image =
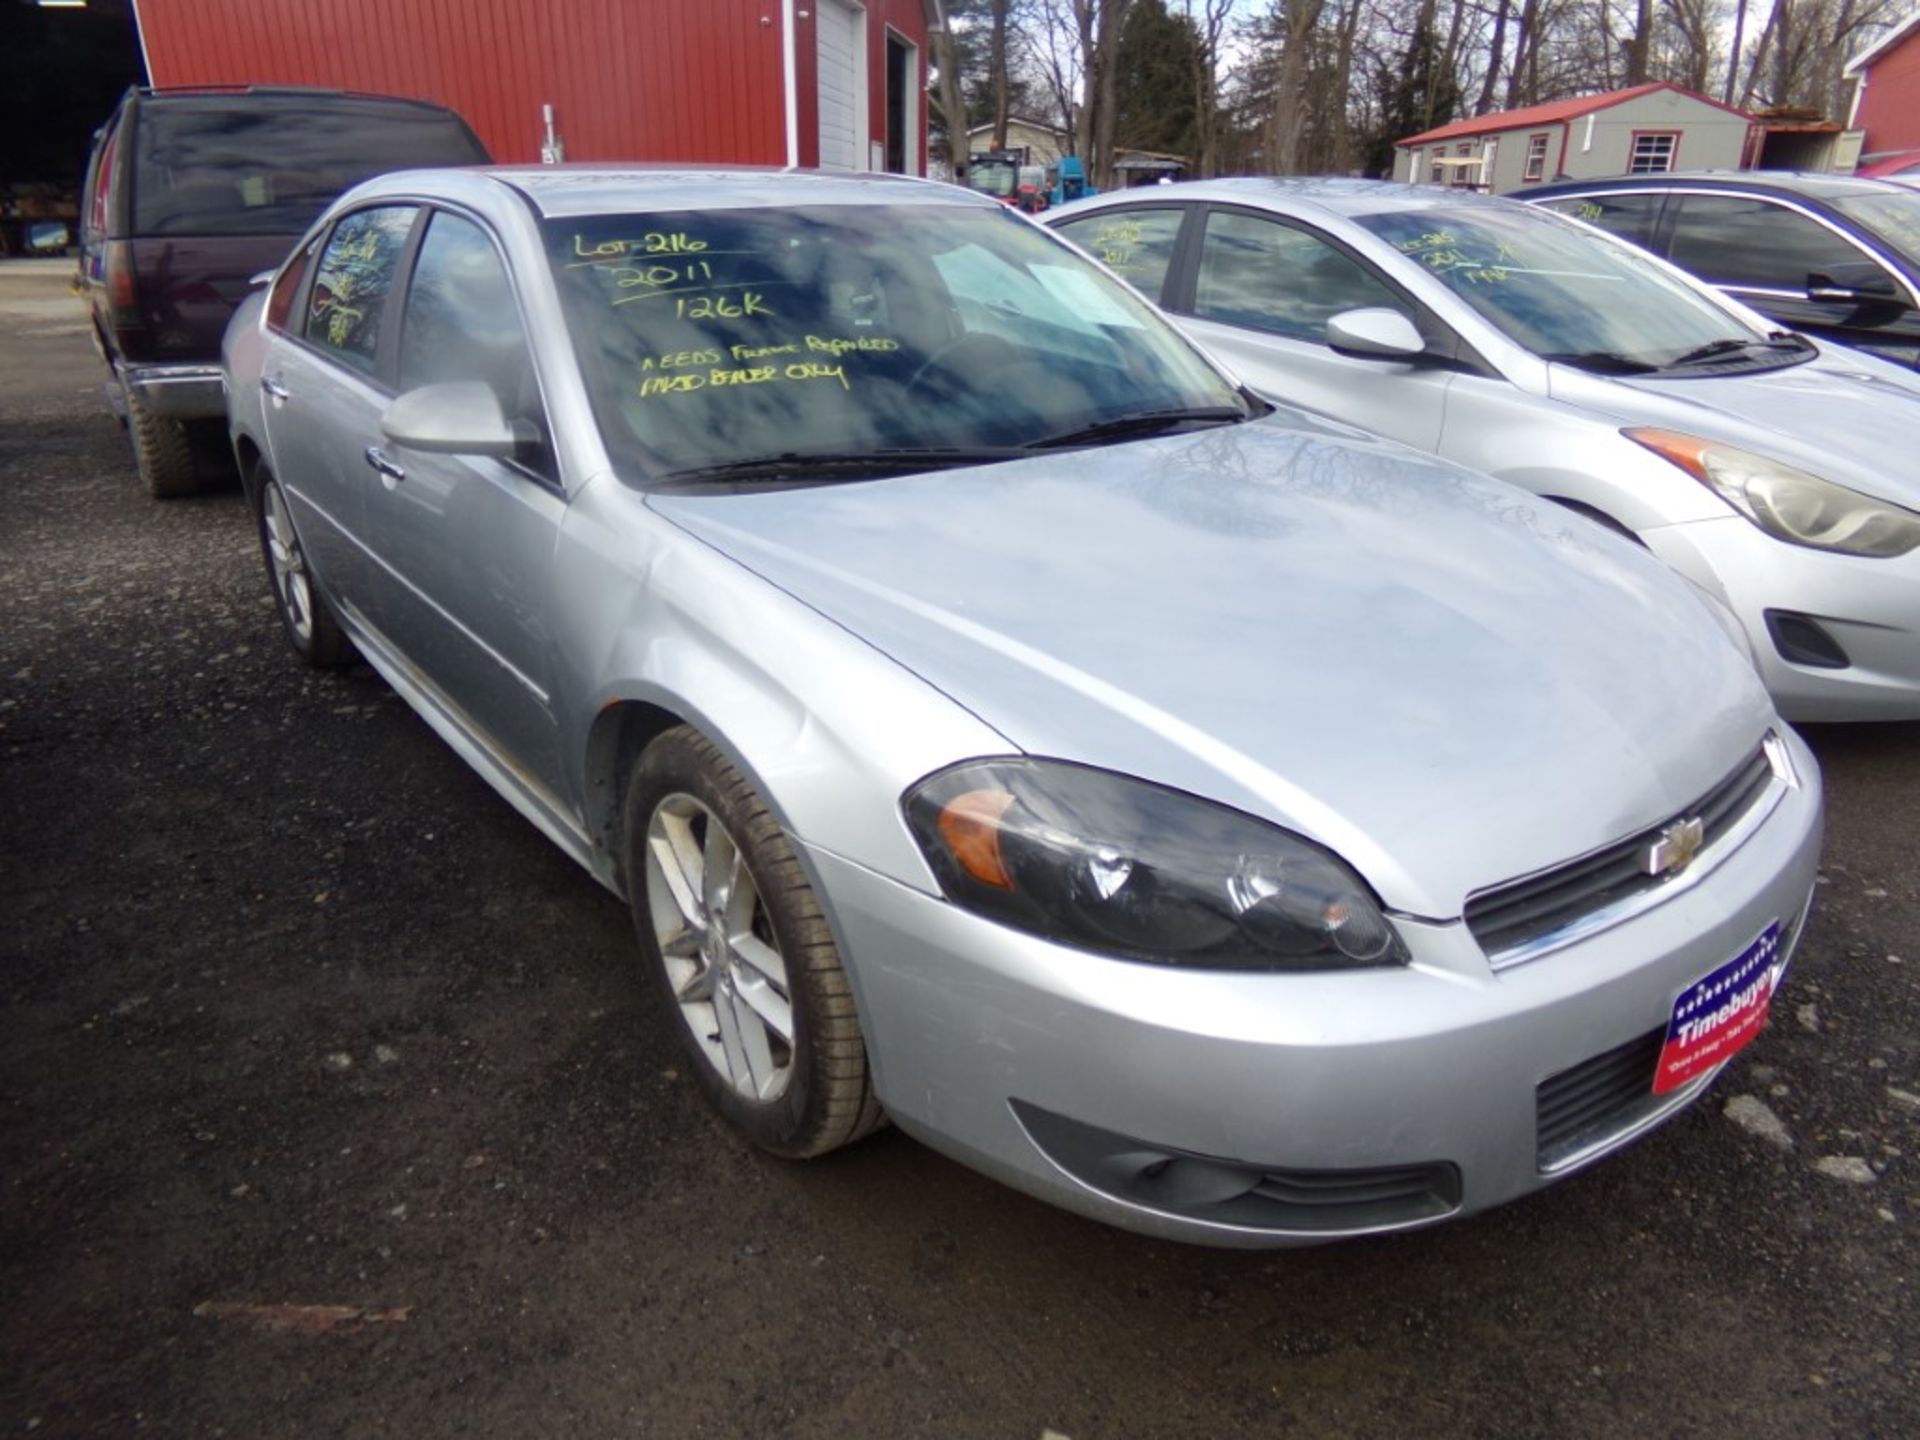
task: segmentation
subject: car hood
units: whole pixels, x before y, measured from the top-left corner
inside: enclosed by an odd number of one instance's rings
[[[1719,440],[1795,465],[1827,479],[1906,507],[1920,509],[1920,468],[1912,460],[1920,445],[1920,375],[1876,358],[1830,348],[1811,361],[1764,372],[1681,379],[1596,376],[1553,365],[1551,385],[1553,397],[1614,416],[1623,424],[1655,424]]]
[[[1266,422],[966,470],[774,492],[651,496],[656,511],[853,632],[966,707],[1020,750],[1104,767],[1212,798],[1309,835],[1347,857],[1395,910],[1431,917],[1457,917],[1470,891],[1546,867],[1670,817],[1713,787],[1757,746],[1773,716],[1758,678],[1690,585],[1598,526],[1509,486],[1379,442],[1342,440]]]

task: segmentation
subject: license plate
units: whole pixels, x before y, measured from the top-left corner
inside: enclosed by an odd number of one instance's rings
[[[1784,967],[1780,954],[1780,925],[1776,921],[1739,955],[1682,992],[1675,1002],[1653,1082],[1653,1093],[1662,1094],[1679,1087],[1730,1058],[1751,1041],[1764,1025],[1773,993]]]

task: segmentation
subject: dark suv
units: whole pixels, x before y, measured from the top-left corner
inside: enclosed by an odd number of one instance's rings
[[[485,164],[490,157],[464,121],[452,111],[423,102],[331,91],[250,88],[225,90],[130,90],[96,139],[82,197],[80,280],[89,295],[95,339],[113,373],[107,384],[108,400],[128,426],[141,479],[154,496],[182,495],[196,487],[196,422],[221,420],[225,413],[218,361],[223,330],[257,274],[276,267],[312,221],[340,192],[373,175],[410,167]]]
[[[1554,183],[1513,192],[1510,198],[1526,200],[1593,223],[1672,262],[1788,328],[1858,348],[1908,367],[1920,368],[1920,193],[1883,181],[1825,174],[1758,171],[1655,175]]]

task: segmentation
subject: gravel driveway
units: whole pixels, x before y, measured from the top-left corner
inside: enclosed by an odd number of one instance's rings
[[[787,1164],[747,1151],[707,1115],[636,960],[624,911],[510,810],[363,666],[328,677],[302,671],[282,646],[238,488],[159,505],[141,496],[61,271],[0,266],[0,951],[6,1006],[0,1128],[0,1435],[960,1437],[1303,1436],[1890,1436],[1920,1433],[1914,1281],[1920,1204],[1920,725],[1813,731],[1833,789],[1829,860],[1815,918],[1765,1034],[1705,1102],[1645,1143],[1548,1193],[1470,1222],[1397,1238],[1264,1256],[1185,1249],[1103,1229],[1004,1190],[889,1132],[825,1162]]]

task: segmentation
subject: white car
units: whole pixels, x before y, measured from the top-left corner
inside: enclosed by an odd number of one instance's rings
[[[1573,219],[1468,192],[1360,181],[1239,179],[1202,182],[1104,196],[1050,213],[1046,222],[1129,280],[1256,389],[1528,488],[1628,533],[1735,611],[1781,713],[1794,720],[1920,718],[1920,374],[1790,333],[1660,261]]]

